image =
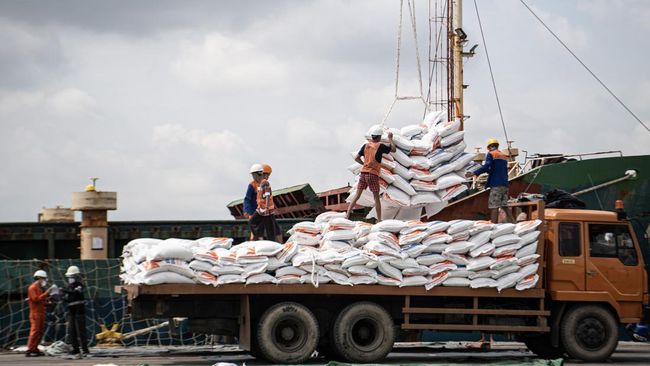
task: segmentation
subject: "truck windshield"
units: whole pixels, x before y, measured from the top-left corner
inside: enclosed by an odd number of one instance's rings
[[[590,257],[602,257],[617,258],[625,265],[630,266],[634,266],[638,264],[638,260],[635,248],[628,229],[627,225],[607,224],[589,224],[589,231],[590,253]]]

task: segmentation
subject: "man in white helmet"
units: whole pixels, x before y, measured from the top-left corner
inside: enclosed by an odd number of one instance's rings
[[[47,273],[43,270],[37,270],[34,274],[34,281],[28,288],[28,295],[30,330],[26,354],[27,357],[43,356],[44,354],[37,348],[44,334],[46,313],[45,309],[47,300],[50,292],[54,286],[42,291],[47,285]]]
[[[64,290],[64,295],[63,299],[68,306],[68,311],[66,316],[67,324],[67,334],[70,342],[73,348],[72,355],[76,356],[80,356],[80,347],[84,355],[88,355],[89,353],[85,329],[85,309],[84,286],[81,279],[81,274],[79,268],[73,265],[68,268],[65,275],[68,281],[68,285]]]
[[[253,179],[248,185],[243,204],[244,217],[250,219],[257,210],[257,193],[259,186],[262,181],[264,176],[262,164],[257,163],[252,165],[249,171]]]
[[[352,200],[345,216],[349,218],[353,209],[361,195],[363,191],[367,188],[372,192],[374,198],[377,217],[377,222],[381,221],[381,207],[379,191],[379,178],[381,167],[382,155],[397,151],[393,140],[393,134],[389,131],[387,136],[390,145],[381,144],[381,138],[383,133],[383,129],[379,124],[371,128],[367,134],[370,138],[367,143],[362,146],[354,160],[362,166],[358,184],[356,188],[356,193]]]

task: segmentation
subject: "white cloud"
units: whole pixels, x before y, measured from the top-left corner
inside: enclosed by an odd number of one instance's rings
[[[556,14],[540,9],[536,6],[529,5],[557,36],[561,39],[571,48],[583,49],[589,46],[589,38],[588,33],[566,17],[562,15]],[[535,22],[540,39],[553,42],[557,42],[548,31],[546,28],[545,28],[535,20]]]
[[[82,114],[90,111],[95,108],[97,104],[94,98],[89,95],[85,92],[76,88],[66,88],[47,96],[46,102],[55,112],[66,116]]]
[[[196,88],[217,88],[221,89],[236,88],[266,88],[283,83],[287,73],[285,65],[275,57],[264,52],[254,44],[241,40],[227,37],[219,33],[212,33],[204,35],[201,41],[187,41],[182,43],[178,57],[171,65],[172,72],[184,82]]]
[[[4,114],[6,117],[11,118],[18,114],[28,112],[47,113],[65,118],[76,116],[91,117],[96,115],[97,103],[94,98],[84,91],[73,87],[68,87],[50,92],[40,91],[31,91],[25,92],[21,91],[0,93],[0,114]]]

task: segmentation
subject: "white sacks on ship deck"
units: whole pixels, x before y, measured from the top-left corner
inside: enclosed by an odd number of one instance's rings
[[[479,288],[492,287],[499,291],[512,287],[523,290],[534,287],[539,280],[538,247],[540,219],[514,224],[495,224],[485,221],[462,220],[423,222],[417,221],[385,220],[375,225],[344,219],[344,213],[327,212],[318,216],[314,222],[299,222],[288,232],[291,236],[285,244],[268,241],[251,241],[232,246],[234,240],[227,238],[203,238],[196,240],[168,239],[135,239],[124,247],[122,281],[127,284],[195,283],[217,286],[231,283],[252,284],[310,284],[317,287],[321,284],[330,283],[345,285],[423,286],[428,290],[437,286],[445,286]]]
[[[387,133],[392,131],[396,152],[383,155],[380,177],[380,191],[382,203],[382,218],[413,219],[420,219],[424,207],[427,216],[431,216],[443,209],[450,200],[467,190],[465,173],[478,167],[474,160],[475,154],[465,152],[464,132],[460,130],[460,120],[446,121],[447,111],[435,111],[428,114],[420,124],[406,126],[401,129],[385,128],[382,143],[388,143]],[[374,200],[371,191],[365,190],[356,204],[367,207],[374,207]],[[356,162],[347,168],[358,177],[362,166]],[[356,192],[356,183],[350,192],[349,203]],[[374,209],[369,216],[374,217]],[[356,150],[352,156],[358,155]]]

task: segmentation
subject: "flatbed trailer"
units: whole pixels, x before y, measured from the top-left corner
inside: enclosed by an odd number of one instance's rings
[[[377,285],[348,286],[333,284],[263,284],[253,285],[231,284],[215,287],[191,284],[127,285],[123,287],[134,318],[162,318],[187,317],[189,329],[196,332],[237,336],[241,348],[273,362],[298,363],[307,360],[315,350],[329,357],[354,362],[378,362],[389,353],[395,342],[416,339],[415,335],[422,330],[498,333],[513,334],[542,358],[556,358],[567,354],[571,357],[588,361],[606,360],[617,347],[619,324],[639,322],[648,303],[647,278],[638,243],[630,224],[619,213],[587,210],[544,210],[543,202],[513,205],[528,212],[529,217],[545,218],[540,226],[538,283],[535,288],[519,291],[511,288],[498,292],[495,288],[437,287],[427,290],[423,287],[396,287]],[[595,234],[612,231],[621,240],[614,245],[615,253],[606,256],[595,253]]]

